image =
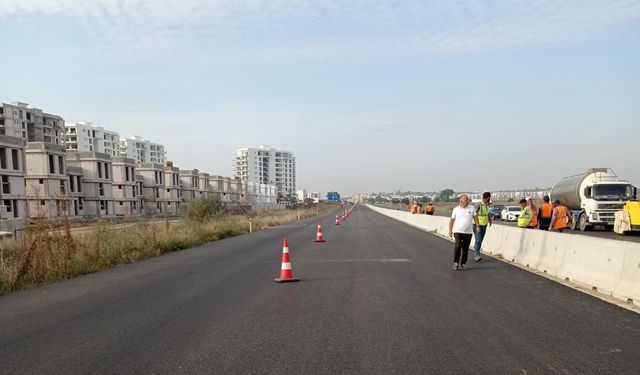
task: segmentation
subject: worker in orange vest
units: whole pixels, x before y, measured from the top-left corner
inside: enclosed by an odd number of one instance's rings
[[[570,218],[569,212],[567,208],[563,205],[561,203],[557,198],[553,204],[554,208],[552,214],[550,230],[552,231],[563,232],[563,230],[569,226]]]
[[[548,231],[550,227],[553,210],[553,206],[550,202],[550,199],[548,195],[543,196],[543,203],[540,207],[538,211],[539,229]]]
[[[425,212],[428,215],[434,215],[434,207],[432,202],[429,202],[427,205]]]
[[[532,215],[528,228],[537,228],[539,219],[538,218],[538,211],[533,201],[530,197],[527,197],[526,199],[528,207],[530,207],[532,214]]]
[[[418,209],[418,205],[414,202],[411,206],[410,208],[410,212],[413,214],[416,214]]]

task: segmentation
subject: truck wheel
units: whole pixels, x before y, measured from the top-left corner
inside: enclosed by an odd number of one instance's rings
[[[584,213],[579,215],[577,226],[580,231],[586,231],[588,228],[586,216]]]

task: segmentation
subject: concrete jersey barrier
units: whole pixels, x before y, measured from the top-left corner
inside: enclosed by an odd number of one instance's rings
[[[499,225],[494,225],[488,230],[483,243],[483,252],[516,264],[568,281],[609,296],[640,306],[640,243],[613,240],[518,228]],[[370,209],[428,232],[448,238],[449,217],[444,217],[412,214],[407,212],[367,205]]]

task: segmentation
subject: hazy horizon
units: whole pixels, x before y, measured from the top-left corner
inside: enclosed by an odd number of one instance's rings
[[[168,159],[184,170],[196,168],[215,174],[232,175],[232,159],[236,149],[264,144],[294,152],[297,160],[297,188],[323,192],[338,190],[342,195],[397,190],[438,191],[447,187],[459,191],[549,187],[564,176],[580,173],[591,167],[611,167],[621,177],[639,186],[640,94],[640,1],[617,0],[604,3],[596,0],[558,2],[513,0],[501,1],[364,1],[258,0],[243,2],[229,0],[137,1],[111,0],[0,0],[0,31],[4,37],[3,79],[0,102],[21,101],[64,117],[67,122],[88,121],[126,136],[135,134],[166,146]]]

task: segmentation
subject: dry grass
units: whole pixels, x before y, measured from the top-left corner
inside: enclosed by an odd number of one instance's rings
[[[59,222],[43,219],[24,233],[20,242],[4,243],[0,268],[0,295],[14,291],[61,280],[160,255],[169,252],[184,249],[225,238],[247,233],[249,229],[248,216],[225,216],[220,218],[204,222],[198,222],[182,220],[170,222],[142,221],[123,227],[103,222],[96,223],[91,228],[80,233],[73,233],[69,222],[65,220],[62,227]],[[266,211],[252,216],[253,230],[258,230],[291,222],[316,215],[316,208],[307,209]],[[331,209],[331,206],[321,206],[319,210],[321,214]]]

